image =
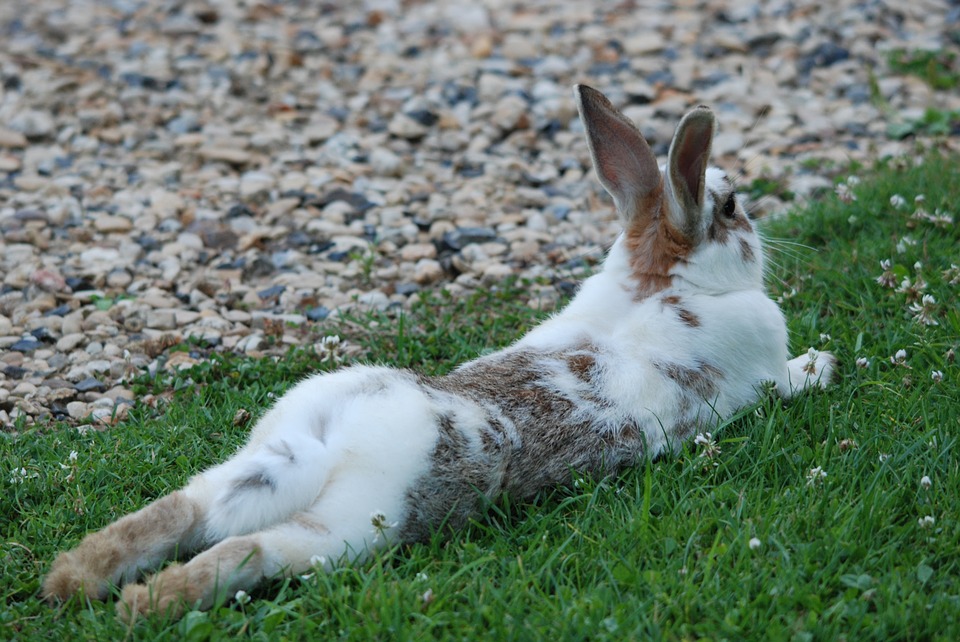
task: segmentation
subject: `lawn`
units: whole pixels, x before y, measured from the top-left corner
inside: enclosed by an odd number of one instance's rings
[[[0,435],[2,549],[0,553],[0,638],[76,640],[183,638],[321,639],[598,640],[647,639],[960,640],[960,372],[954,356],[960,342],[960,227],[951,221],[960,202],[957,160],[930,156],[923,164],[887,162],[789,217],[765,223],[772,266],[768,287],[788,315],[792,352],[827,348],[841,359],[837,386],[784,403],[770,396],[714,432],[721,451],[710,458],[694,443],[679,456],[643,462],[616,478],[580,480],[573,489],[556,489],[529,505],[500,504],[455,538],[402,548],[364,565],[267,584],[250,596],[172,621],[159,616],[128,627],[114,618],[113,605],[75,600],[53,608],[37,600],[39,583],[55,553],[121,515],[183,484],[190,475],[219,460],[241,443],[246,429],[233,423],[240,408],[257,414],[276,396],[319,364],[313,355],[299,353],[279,362],[219,359],[172,378],[139,381],[140,395],[175,390],[168,404],[138,406],[123,423],[103,432],[50,425]],[[524,283],[509,284],[460,302],[438,292],[425,297],[406,317],[357,317],[326,329],[363,348],[363,360],[406,366],[433,374],[519,336],[541,316],[517,299]]]

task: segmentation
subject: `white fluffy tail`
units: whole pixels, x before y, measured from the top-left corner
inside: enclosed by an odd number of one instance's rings
[[[242,452],[235,458],[208,472],[216,494],[207,514],[205,531],[208,541],[215,542],[230,536],[248,534],[287,520],[291,515],[312,505],[328,481],[332,467],[328,450],[322,441],[310,435],[288,435],[281,438],[275,438],[257,446],[254,450]]]

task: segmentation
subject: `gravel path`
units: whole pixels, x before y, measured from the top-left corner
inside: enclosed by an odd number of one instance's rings
[[[959,110],[960,96],[890,70],[889,52],[899,48],[959,51],[960,6],[937,1],[700,1],[546,2],[374,0],[294,3],[232,0],[4,0],[0,13],[0,425],[54,418],[110,424],[135,400],[125,381],[143,369],[186,368],[204,356],[168,350],[184,338],[195,337],[210,349],[266,356],[320,340],[314,323],[349,306],[405,307],[419,289],[441,287],[464,294],[513,274],[537,278],[530,304],[550,307],[558,298],[557,283],[577,278],[617,233],[611,206],[591,174],[570,85],[584,81],[604,91],[638,123],[658,154],[664,154],[678,118],[693,103],[712,104],[721,120],[714,159],[748,184],[763,176],[802,198],[832,187],[830,173],[838,164],[912,152],[917,139],[893,140],[888,127],[920,118],[926,109]],[[785,204],[768,197],[761,208],[776,212]]]

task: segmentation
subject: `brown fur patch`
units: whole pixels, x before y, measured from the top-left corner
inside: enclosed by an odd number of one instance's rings
[[[581,352],[566,356],[566,360],[569,370],[579,379],[589,384],[592,379],[592,371],[596,364],[596,360],[594,355],[587,352]]]
[[[681,321],[690,327],[699,327],[701,324],[700,318],[694,313],[680,305],[683,300],[678,296],[674,295],[670,295],[662,298],[661,300],[665,305],[676,308],[677,314]]]
[[[626,246],[630,257],[631,275],[636,283],[635,300],[641,300],[669,287],[672,281],[671,270],[678,263],[684,262],[693,249],[693,245],[680,231],[673,228],[664,209],[670,206],[664,196],[664,187],[662,179],[657,189],[636,204],[636,210],[631,218],[625,236]]]
[[[718,380],[722,378],[722,371],[708,364],[701,364],[696,368],[690,368],[674,363],[665,364],[657,364],[657,368],[684,390],[691,392],[696,396],[703,399],[710,399],[716,396],[718,392]]]
[[[698,316],[692,312],[684,308],[678,308],[678,316],[684,323],[690,327],[700,327],[701,322]]]
[[[517,499],[529,499],[543,489],[571,483],[573,471],[604,475],[634,461],[645,449],[639,426],[613,430],[592,421],[590,411],[608,405],[591,386],[560,392],[552,382],[558,363],[566,365],[581,382],[595,376],[597,356],[593,346],[584,345],[560,352],[512,351],[477,360],[441,378],[422,382],[433,399],[452,408],[471,408],[466,422],[455,412],[437,417],[438,436],[430,471],[409,490],[407,498],[408,517],[402,527],[401,537],[406,540],[428,538],[442,523],[453,530],[463,527],[486,503],[505,492]],[[474,412],[478,410],[485,415],[484,425],[476,426]]]
[[[741,258],[745,263],[751,263],[755,261],[755,254],[753,249],[745,238],[741,237],[739,238]]]

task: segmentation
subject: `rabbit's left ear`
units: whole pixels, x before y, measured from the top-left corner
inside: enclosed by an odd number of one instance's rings
[[[633,123],[615,108],[602,93],[586,85],[575,85],[575,96],[595,169],[601,183],[614,199],[618,212],[627,224],[639,215],[655,216],[651,202],[659,199],[662,193],[662,178],[656,158],[642,135]]]
[[[716,123],[714,115],[708,107],[700,105],[684,116],[677,129],[669,150],[667,165],[667,185],[671,203],[668,209],[673,227],[683,232],[688,239],[694,242],[698,241],[703,229],[702,221],[705,192],[705,175],[709,160]]]

